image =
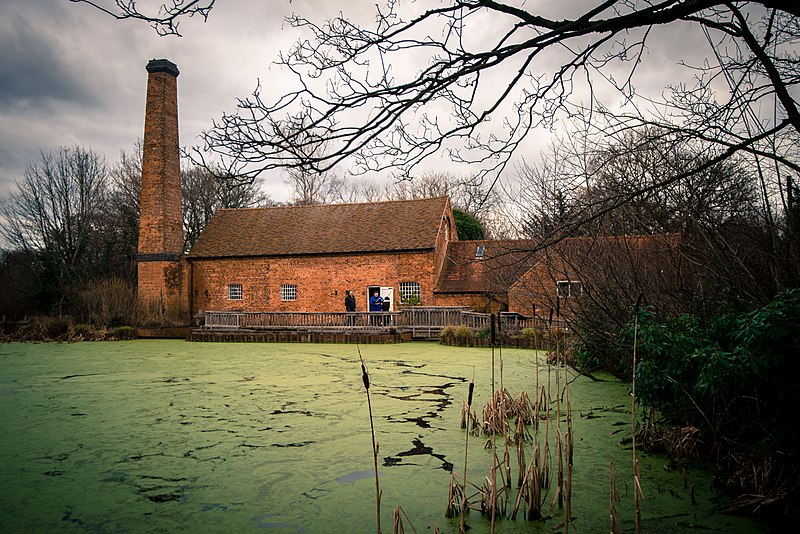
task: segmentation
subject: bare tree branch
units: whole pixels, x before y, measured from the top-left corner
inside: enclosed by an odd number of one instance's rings
[[[136,0],[115,0],[112,6],[110,1],[104,2],[93,0],[69,0],[70,2],[86,4],[118,20],[133,19],[147,22],[161,36],[171,35],[180,36],[179,29],[180,19],[187,16],[191,17],[196,15],[201,17],[205,23],[214,5],[216,0],[172,0],[170,5],[162,3],[155,13],[146,13],[141,10]]]

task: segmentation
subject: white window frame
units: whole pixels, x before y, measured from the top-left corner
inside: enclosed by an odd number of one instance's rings
[[[227,296],[228,300],[243,300],[243,291],[242,284],[228,284],[227,289]]]
[[[407,282],[399,282],[399,289],[400,299],[401,303],[406,303],[416,297],[417,302],[421,302],[421,286],[419,282],[405,281]]]
[[[575,298],[581,297],[583,294],[582,282],[574,280],[560,280],[556,282],[557,297],[568,298],[570,297]]]
[[[282,284],[280,287],[280,300],[284,302],[297,301],[297,284]]]
[[[475,257],[477,258],[475,259],[480,259],[484,258],[485,254],[485,246],[483,245],[477,245]]]

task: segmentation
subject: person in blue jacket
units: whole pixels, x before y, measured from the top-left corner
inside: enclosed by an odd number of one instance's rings
[[[370,312],[378,312],[382,311],[382,304],[384,299],[379,295],[379,291],[375,290],[373,295],[370,299]]]
[[[381,312],[383,300],[380,296],[378,290],[375,290],[373,295],[369,301],[369,306],[370,312]],[[372,317],[372,325],[379,325],[379,317]]]

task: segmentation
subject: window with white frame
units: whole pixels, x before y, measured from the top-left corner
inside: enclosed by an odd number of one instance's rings
[[[241,284],[229,284],[227,290],[228,288],[228,300],[242,300],[243,295],[242,286]]]
[[[293,301],[297,300],[297,284],[282,284],[280,288],[280,295],[281,301]]]
[[[400,282],[399,287],[400,298],[402,303],[413,304],[421,302],[421,288],[419,282]]]
[[[480,259],[484,257],[485,253],[485,249],[484,245],[477,245],[475,257],[477,258],[475,259]]]
[[[574,297],[578,297],[582,296],[582,283],[579,281],[557,281],[557,295],[562,298]]]

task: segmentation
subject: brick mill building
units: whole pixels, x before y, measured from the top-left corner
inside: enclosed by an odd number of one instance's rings
[[[187,256],[191,268],[192,310],[315,311],[344,311],[343,301],[346,290],[351,290],[356,298],[358,311],[368,311],[368,297],[376,290],[389,299],[391,310],[396,310],[395,301],[439,305],[433,293],[444,262],[448,242],[455,237],[455,227],[448,197],[408,201],[238,209],[224,209],[217,211]]]
[[[178,135],[177,66],[165,59],[149,61],[143,154],[138,259],[138,294],[152,314],[186,323],[208,311],[283,312],[342,312],[346,289],[354,292],[358,311],[368,311],[368,297],[376,290],[389,299],[392,312],[409,305],[436,306],[457,306],[483,312],[511,311],[531,316],[546,316],[551,308],[570,310],[591,288],[592,280],[601,281],[601,274],[618,269],[645,273],[641,262],[659,266],[656,271],[664,273],[665,257],[674,258],[679,242],[676,236],[641,236],[595,239],[565,239],[549,250],[539,250],[535,241],[517,240],[458,241],[450,200],[446,197],[368,203],[217,210],[189,253],[184,255]],[[629,267],[623,262],[625,256],[633,260]],[[632,291],[642,286],[634,279]]]

